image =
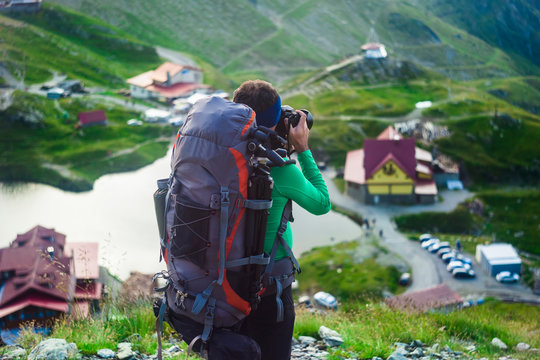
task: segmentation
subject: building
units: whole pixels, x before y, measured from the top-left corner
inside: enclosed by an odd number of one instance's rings
[[[42,4],[42,0],[0,0],[0,12],[38,12],[41,8]]]
[[[353,150],[347,153],[344,175],[347,194],[361,201],[369,204],[390,203],[412,204],[417,203],[433,203],[437,195],[437,188],[433,178],[433,171],[431,166],[432,158],[429,152],[415,146],[415,139],[404,139],[393,127],[389,126],[375,139],[364,139],[364,149]]]
[[[361,48],[363,52],[366,59],[383,59],[387,57],[387,52],[384,45],[379,43],[366,43],[368,44],[364,44]]]
[[[446,284],[443,284],[433,287],[392,297],[385,301],[388,306],[392,308],[412,312],[422,312],[434,311],[447,312],[461,307],[464,301],[458,293],[452,290],[446,285]]]
[[[60,316],[69,312],[71,301],[73,297],[75,285],[75,278],[72,268],[72,258],[65,253],[65,235],[57,232],[53,229],[37,226],[23,234],[19,234],[8,248],[0,249],[0,272],[1,276],[0,289],[0,321],[2,341],[9,343],[11,338],[18,330],[20,324],[27,321],[34,321],[36,326],[46,328],[50,326],[50,322]]]
[[[97,110],[94,111],[79,113],[78,116],[79,121],[78,126],[83,128],[91,126],[100,125],[107,126],[107,119],[106,115],[105,110]]]
[[[73,304],[71,313],[79,317],[86,317],[99,307],[99,302],[102,297],[103,284],[100,280],[100,271],[98,263],[98,243],[90,242],[80,243],[76,242],[72,243],[66,243],[65,249],[65,253],[69,255],[73,260],[74,273],[76,278],[76,284],[73,296]]]
[[[519,274],[521,273],[521,259],[512,245],[504,243],[496,243],[488,245],[477,245],[476,250],[476,259],[487,273],[492,276],[496,276],[499,272],[506,271]]]
[[[180,97],[185,97],[191,95],[197,91],[205,90],[209,89],[209,86],[202,84],[203,78],[202,70],[192,66],[175,64],[170,62],[166,62],[154,70],[148,71],[127,80],[127,82],[130,86],[130,93],[132,97],[146,99],[160,99],[170,101]]]

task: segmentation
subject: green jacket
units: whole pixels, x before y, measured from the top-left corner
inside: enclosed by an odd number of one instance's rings
[[[287,165],[281,168],[276,167],[271,169],[271,175],[274,181],[274,187],[272,193],[273,205],[269,212],[264,248],[265,252],[269,254],[272,248],[280,222],[283,210],[289,198],[294,202],[314,215],[321,215],[330,211],[331,205],[327,188],[323,178],[313,158],[310,149],[298,154],[298,161],[302,169],[302,171],[295,165]],[[288,225],[283,238],[292,249],[293,243],[292,231]],[[284,258],[288,256],[284,248],[280,245],[277,252],[276,260]]]

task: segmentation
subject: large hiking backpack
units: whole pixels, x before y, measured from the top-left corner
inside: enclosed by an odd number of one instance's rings
[[[271,196],[272,182],[268,168],[257,160],[262,155],[270,159],[270,164],[281,166],[287,163],[276,153],[270,150],[272,132],[264,128],[257,128],[255,122],[255,112],[248,107],[215,97],[209,97],[199,101],[193,106],[177,136],[173,150],[170,179],[158,181],[156,209],[161,239],[161,254],[167,264],[167,273],[162,275],[168,279],[158,321],[162,321],[165,311],[187,317],[204,326],[201,336],[203,343],[209,339],[213,328],[227,328],[233,326],[246,317],[257,303],[262,286],[263,274],[267,285],[273,282],[278,289],[277,302],[283,285],[288,286],[292,280],[297,263],[290,249],[281,237],[291,216],[290,202],[285,208],[272,253],[263,254],[267,210],[272,206]],[[275,277],[274,259],[278,244],[282,244],[288,250],[292,260]],[[158,337],[162,329],[158,325]]]

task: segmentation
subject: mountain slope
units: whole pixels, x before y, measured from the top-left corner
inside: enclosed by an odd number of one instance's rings
[[[106,21],[149,43],[162,45],[195,54],[230,74],[249,73],[280,81],[292,75],[331,64],[344,57],[359,53],[361,45],[365,43],[371,27],[375,29],[381,41],[387,45],[390,56],[415,61],[453,78],[462,79],[540,74],[539,67],[521,55],[508,55],[505,51],[514,49],[503,44],[495,46],[483,40],[460,29],[454,18],[438,17],[448,6],[441,2],[425,0],[412,2],[384,0],[349,1],[345,0],[328,1],[320,0],[264,0],[252,1],[240,0],[204,2],[191,1],[179,2],[168,0],[152,3],[139,0],[118,0],[114,2],[103,0],[53,0]],[[469,12],[472,5],[463,2],[459,14]],[[491,22],[482,31],[473,29],[478,36],[491,31]],[[514,28],[508,28],[507,38],[511,38]],[[524,0],[513,0],[508,3],[520,4]]]
[[[13,14],[9,17],[0,15],[0,31],[3,40],[0,44],[0,50],[3,55],[0,59],[0,63],[12,73],[24,78],[27,83],[47,81],[53,71],[64,73],[73,78],[80,78],[93,84],[115,87],[123,86],[127,77],[149,69],[159,64],[160,60],[154,48],[140,42],[128,34],[105,23],[57,5],[47,4],[38,14]]]

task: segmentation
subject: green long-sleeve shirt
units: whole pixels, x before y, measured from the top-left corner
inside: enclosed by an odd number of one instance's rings
[[[280,168],[276,167],[271,169],[271,175],[274,181],[274,187],[272,193],[273,205],[269,212],[264,248],[265,252],[269,254],[272,248],[280,222],[283,210],[289,198],[294,202],[314,215],[321,215],[329,212],[331,206],[328,191],[323,178],[313,158],[310,149],[298,154],[298,161],[302,169],[302,171],[296,166],[291,164]],[[292,249],[293,242],[292,231],[288,225],[283,238]],[[276,260],[287,257],[285,249],[280,245],[277,251]]]

